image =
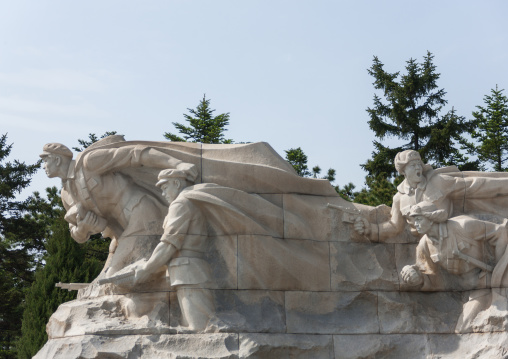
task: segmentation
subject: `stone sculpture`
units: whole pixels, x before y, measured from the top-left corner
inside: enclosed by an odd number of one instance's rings
[[[185,169],[192,180],[197,176],[197,170],[194,165],[182,162],[153,148],[106,148],[102,147],[95,150],[93,144],[74,161],[72,153],[66,146],[56,143],[45,144],[41,156],[44,162],[44,168],[48,177],[60,177],[62,181],[61,197],[67,212],[65,218],[69,223],[71,235],[79,244],[87,241],[90,235],[102,232],[113,239],[111,252],[117,254],[108,260],[107,274],[111,275],[137,259],[139,254],[131,252],[140,236],[161,235],[158,220],[165,211],[166,205],[159,198],[145,188],[133,182],[132,178],[122,173],[123,169],[139,168],[143,166]],[[123,141],[123,136],[111,136],[97,144],[104,146],[111,142]]]
[[[431,166],[423,164],[419,152],[412,150],[407,150],[397,154],[394,162],[397,171],[405,177],[404,181],[397,187],[397,192],[393,199],[390,220],[380,223],[370,223],[365,217],[359,217],[355,224],[355,230],[368,236],[373,242],[383,241],[402,232],[407,222],[411,224],[409,213],[411,206],[423,201],[429,201],[433,203],[440,209],[446,210],[448,214],[453,215],[464,212],[464,199],[492,199],[496,197],[508,195],[508,182],[506,178],[490,178],[479,175],[468,177],[463,177],[456,167],[451,167],[435,170]],[[508,204],[508,200],[504,199],[504,204]]]
[[[135,282],[142,282],[147,280],[151,274],[157,271],[163,266],[167,266],[172,287],[175,287],[182,314],[184,324],[190,331],[203,331],[211,318],[215,315],[215,308],[213,296],[208,287],[212,285],[212,278],[209,265],[204,258],[208,233],[206,218],[198,206],[181,194],[186,188],[188,175],[183,171],[169,169],[161,171],[156,185],[161,189],[170,206],[163,225],[164,233],[159,244],[148,261],[142,266],[135,270]]]
[[[508,243],[507,218],[501,225],[465,216],[459,216],[449,219],[446,210],[439,210],[435,204],[423,201],[411,208],[409,215],[414,218],[414,225],[419,234],[423,235],[416,249],[416,264],[405,266],[402,270],[401,275],[403,280],[410,285],[420,287],[420,290],[430,290],[434,291],[441,288],[448,288],[459,289],[466,288],[475,290],[469,301],[464,304],[464,310],[458,324],[458,330],[467,328],[479,312],[487,309],[492,304],[492,292],[483,288],[494,288],[494,292],[500,288],[506,287],[508,280],[507,276],[508,256],[507,247]],[[444,276],[445,271],[453,276]],[[503,299],[508,302],[508,297]]]
[[[459,171],[455,168],[433,169],[423,164],[415,151],[397,154],[396,165],[406,178],[394,200],[393,208],[365,206],[344,201],[326,180],[302,178],[265,143],[225,145],[165,142],[127,141],[116,135],[95,143],[72,160],[72,153],[62,144],[47,144],[42,155],[48,175],[63,178],[62,194],[72,235],[80,243],[97,231],[115,238],[104,270],[91,284],[59,283],[61,288],[78,289],[78,299],[62,304],[47,323],[48,342],[35,358],[92,358],[115,357],[157,358],[176,357],[227,358],[353,358],[364,357],[415,358],[495,358],[505,356],[508,328],[508,310],[505,278],[504,231],[508,210],[507,175]],[[425,232],[412,207],[422,202],[449,215],[435,220],[434,228],[446,227],[448,234],[441,243],[460,237],[460,253],[455,262],[442,261],[449,253],[434,243],[432,231]],[[479,241],[473,234],[485,227],[485,238]]]

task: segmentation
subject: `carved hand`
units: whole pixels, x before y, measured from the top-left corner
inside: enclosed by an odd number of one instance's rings
[[[365,235],[369,235],[371,231],[371,227],[369,221],[365,218],[361,216],[360,216],[356,218],[354,225],[354,229],[359,233]]]
[[[401,273],[402,279],[408,284],[412,286],[415,286],[423,284],[423,276],[419,270],[415,267],[410,265],[406,265],[402,270]]]
[[[83,234],[92,234],[101,232],[104,229],[99,217],[94,213],[92,211],[88,211],[84,219],[81,220],[78,214],[77,219],[77,223],[78,231]]]
[[[150,274],[150,270],[149,272],[145,267],[146,266],[142,266],[135,269],[134,282],[134,284],[136,284],[144,282],[147,280]]]

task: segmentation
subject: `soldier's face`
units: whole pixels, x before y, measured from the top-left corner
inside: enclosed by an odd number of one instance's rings
[[[414,225],[416,229],[419,234],[425,234],[431,229],[433,222],[432,222],[427,218],[423,216],[415,216],[414,219]]]
[[[52,155],[48,155],[43,158],[44,163],[43,167],[48,177],[51,178],[56,177],[58,173],[58,168],[60,164],[60,158],[57,156]]]
[[[165,198],[168,202],[168,203],[172,203],[176,198],[178,195],[180,191],[180,181],[177,179],[170,179],[169,181],[162,184],[161,187],[162,193]]]
[[[423,173],[423,166],[421,161],[419,160],[411,160],[406,166],[404,170],[405,177],[409,182],[414,183],[418,183],[422,181]]]

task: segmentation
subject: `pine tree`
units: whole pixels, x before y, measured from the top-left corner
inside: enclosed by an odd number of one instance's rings
[[[22,201],[16,200],[17,195],[30,184],[31,177],[39,167],[38,163],[30,165],[15,160],[11,162],[6,161],[10,154],[13,144],[7,145],[7,135],[5,134],[0,137],[0,299],[0,358],[14,358],[16,354],[15,349],[15,342],[20,334],[21,323],[19,319],[23,309],[23,300],[25,289],[33,282],[33,271],[37,264],[37,253],[44,246],[40,236],[41,230],[36,222],[25,217],[29,205],[30,199]]]
[[[210,99],[207,99],[205,94],[196,109],[187,108],[190,114],[184,114],[184,118],[189,124],[189,126],[175,122],[173,124],[183,137],[173,134],[168,132],[164,133],[164,137],[172,141],[181,142],[194,142],[218,144],[226,144],[234,142],[230,139],[225,139],[224,133],[229,122],[229,113],[224,113],[214,117],[212,113],[216,110],[210,108]]]
[[[332,168],[328,169],[327,173],[324,177],[319,177],[321,170],[320,166],[317,165],[312,168],[312,173],[308,168],[307,164],[308,160],[307,156],[300,147],[287,150],[285,150],[286,154],[286,159],[293,167],[298,175],[302,177],[311,177],[315,178],[326,179],[331,182],[335,181],[335,177],[336,171]]]
[[[491,95],[486,95],[484,98],[485,107],[480,106],[476,106],[478,110],[473,112],[475,128],[471,133],[472,138],[479,142],[476,144],[464,141],[466,147],[472,155],[477,155],[480,161],[488,163],[492,165],[492,170],[500,172],[508,170],[506,163],[508,159],[508,99],[503,93],[504,89],[499,90],[497,84],[495,90],[491,88]]]
[[[18,314],[16,320],[21,328],[21,336],[17,344],[18,358],[30,358],[37,353],[47,340],[47,336],[45,328],[50,316],[57,308],[62,303],[76,298],[76,292],[71,292],[55,287],[57,282],[78,282],[89,283],[99,274],[107,258],[110,239],[104,238],[99,234],[94,235],[84,244],[77,244],[70,235],[68,224],[63,217],[65,213],[57,187],[47,188],[47,198],[42,198],[36,191],[30,199],[27,206],[28,214],[25,219],[42,226],[39,235],[44,245],[44,250],[40,250],[44,255],[45,266],[39,266],[35,274],[35,279],[27,292],[25,300],[26,304],[23,312]],[[83,150],[100,139],[94,134],[89,134],[89,141],[77,140],[83,148],[73,148],[78,152]],[[117,133],[115,132],[106,132],[101,138]],[[23,320],[21,326],[21,316]]]
[[[408,142],[396,148],[385,147],[380,141],[374,141],[375,149],[373,157],[361,166],[374,178],[385,172],[387,179],[396,176],[393,160],[397,153],[404,150],[411,149],[418,151],[424,161],[436,166],[455,164],[461,166],[473,167],[458,149],[458,142],[462,139],[461,135],[472,128],[472,124],[463,117],[457,115],[454,108],[443,116],[439,116],[442,108],[447,102],[444,97],[446,93],[443,89],[439,89],[437,84],[440,74],[436,72],[436,67],[433,63],[433,55],[428,51],[421,64],[413,59],[407,60],[406,73],[400,76],[400,72],[390,73],[385,71],[381,62],[378,58],[374,56],[373,65],[367,72],[376,79],[373,84],[376,90],[382,90],[387,102],[383,102],[377,94],[374,95],[374,107],[366,109],[370,116],[369,125],[377,137],[382,140],[388,137],[394,137]]]
[[[37,271],[35,275],[35,281],[27,292],[25,309],[23,313],[22,330],[22,335],[17,345],[19,359],[28,359],[37,353],[47,340],[46,327],[49,318],[61,303],[75,299],[77,293],[64,290],[55,287],[55,283],[62,282],[66,283],[75,282],[88,283],[98,275],[104,263],[93,257],[86,257],[87,245],[80,245],[71,238],[68,228],[68,224],[64,219],[65,212],[55,191],[48,192],[50,202],[59,204],[53,210],[59,215],[50,221],[50,229],[51,233],[46,244],[45,266]]]
[[[308,169],[307,163],[308,159],[306,155],[300,147],[296,148],[292,148],[288,150],[285,150],[286,154],[286,159],[293,167],[298,175],[302,177],[307,177],[311,175],[311,173]]]
[[[94,133],[90,133],[89,136],[88,140],[78,139],[78,142],[81,147],[73,147],[72,149],[77,152],[81,152],[94,143],[98,141],[103,138],[113,135],[117,135],[117,131],[106,131],[100,138]]]

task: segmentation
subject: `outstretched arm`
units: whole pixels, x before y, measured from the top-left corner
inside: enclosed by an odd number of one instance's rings
[[[136,146],[128,146],[111,149],[96,149],[85,155],[83,161],[86,168],[95,173],[100,174],[131,167],[138,167],[145,166],[163,169],[170,168],[174,168],[182,170],[186,170],[189,174],[188,180],[194,181],[198,174],[197,167],[193,164],[184,162],[158,149],[141,145]]]
[[[146,166],[164,169],[167,168],[175,168],[187,172],[188,176],[187,180],[194,182],[198,174],[197,167],[193,164],[184,162],[173,157],[161,151],[154,148],[147,148],[140,153],[139,163]]]
[[[390,220],[379,224],[371,223],[364,217],[358,217],[354,224],[354,228],[358,233],[366,235],[372,242],[381,242],[402,232],[405,225],[405,220],[401,212],[398,193],[394,196]]]

